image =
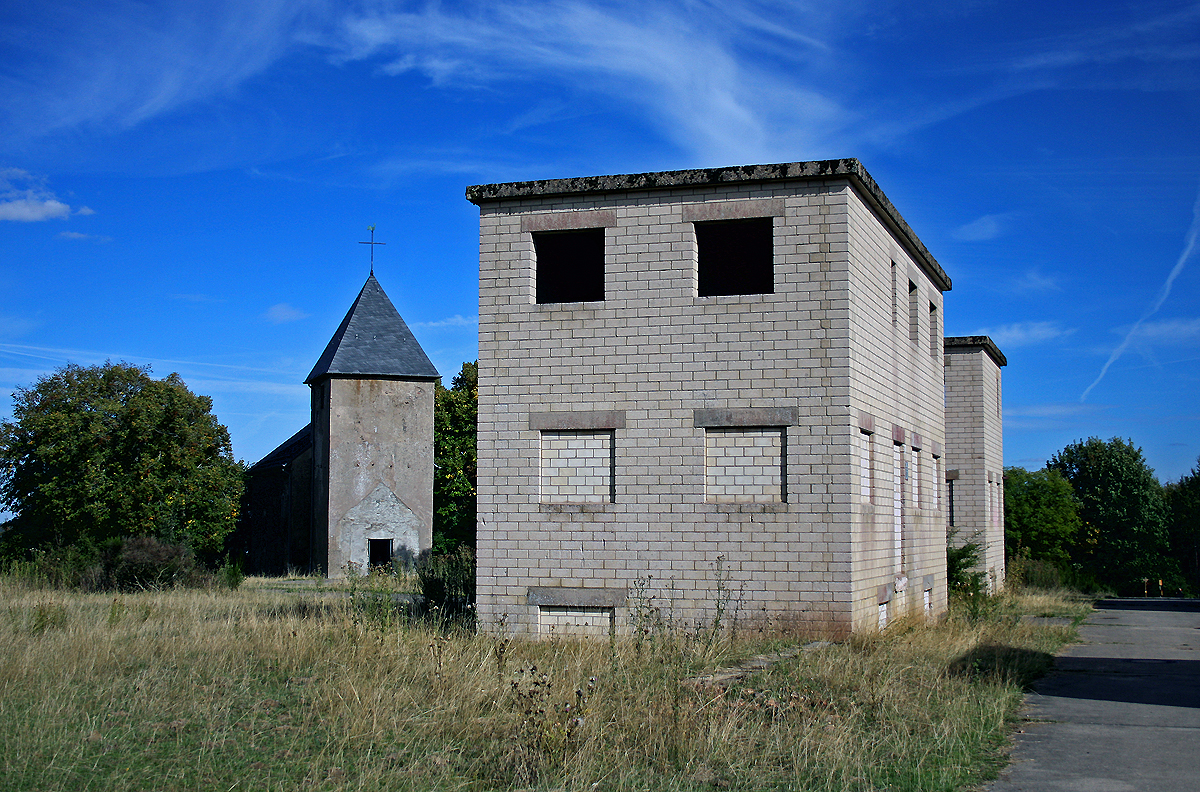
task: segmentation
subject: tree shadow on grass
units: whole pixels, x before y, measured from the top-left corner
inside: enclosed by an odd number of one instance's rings
[[[990,643],[980,645],[950,662],[948,670],[951,675],[975,680],[1014,683],[1028,690],[1034,681],[1046,674],[1054,664],[1054,656],[1046,652]]]

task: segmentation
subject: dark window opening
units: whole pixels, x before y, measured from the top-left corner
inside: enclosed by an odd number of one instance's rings
[[[954,488],[954,480],[952,479],[947,481],[948,525],[952,527],[955,526],[955,511]]]
[[[700,297],[725,295],[770,294],[774,292],[773,218],[769,217],[723,221],[698,222],[694,224],[697,245],[698,293]]]
[[[392,539],[369,539],[369,567],[381,567],[390,565],[392,557]]]
[[[536,233],[532,234],[535,252],[536,303],[555,303],[604,300],[604,228]]]

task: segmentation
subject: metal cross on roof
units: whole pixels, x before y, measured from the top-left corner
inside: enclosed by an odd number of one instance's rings
[[[373,260],[374,246],[379,245],[387,245],[383,242],[375,242],[374,239],[375,225],[372,225],[367,228],[371,233],[371,241],[367,242],[359,242],[359,244],[366,244],[371,245],[370,273],[373,277]]]

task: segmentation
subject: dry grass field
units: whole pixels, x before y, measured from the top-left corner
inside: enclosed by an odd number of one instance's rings
[[[386,591],[335,592],[251,579],[236,591],[180,590],[107,595],[33,589],[0,579],[0,730],[4,788],[47,792],[97,790],[429,790],[433,789],[660,790],[949,790],[970,788],[1001,767],[1006,738],[1026,683],[1047,668],[1051,653],[1072,637],[1071,629],[1021,624],[1017,614],[1084,616],[1090,604],[1057,594],[995,598],[973,622],[959,614],[935,624],[897,624],[885,632],[805,651],[722,689],[688,682],[706,671],[809,639],[731,625],[735,632],[677,625],[661,611],[642,635],[604,640],[517,640],[494,634],[409,622]]]

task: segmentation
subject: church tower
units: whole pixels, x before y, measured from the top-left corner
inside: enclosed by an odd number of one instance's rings
[[[394,556],[413,555],[432,546],[433,482],[433,406],[435,382],[440,376],[372,273],[305,382],[311,389],[313,452],[313,558],[326,560],[325,573],[340,578],[353,568],[361,571],[390,562]]]

